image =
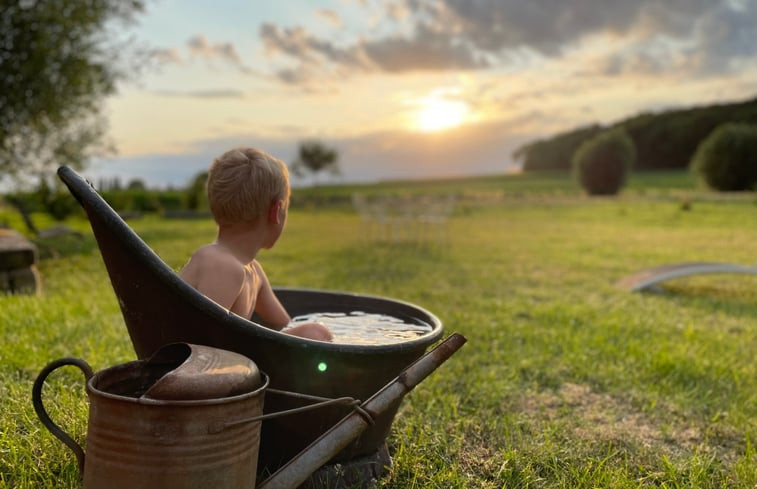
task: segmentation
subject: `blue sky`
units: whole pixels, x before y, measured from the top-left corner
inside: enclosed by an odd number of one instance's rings
[[[458,0],[354,0],[261,2],[234,0],[200,1],[152,0],[128,33],[150,54],[150,66],[120,86],[119,94],[108,101],[106,113],[118,154],[94,162],[87,175],[143,179],[153,185],[183,185],[217,155],[232,146],[252,144],[291,163],[300,140],[316,138],[339,149],[342,182],[502,173],[516,168],[510,153],[522,143],[585,124],[611,122],[641,112],[757,97],[757,0]]]

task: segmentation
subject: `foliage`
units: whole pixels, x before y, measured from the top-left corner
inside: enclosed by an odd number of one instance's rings
[[[299,143],[298,158],[291,166],[293,173],[301,176],[302,170],[306,170],[315,176],[322,171],[328,170],[333,174],[338,174],[340,170],[338,164],[339,155],[336,149],[331,148],[319,141],[312,140]]]
[[[623,129],[615,129],[604,132],[581,144],[573,156],[572,161],[574,174],[580,185],[589,195],[614,195],[624,186],[629,172],[635,160],[635,150],[633,142]]]
[[[114,33],[105,31],[113,20],[129,20],[144,7],[142,0],[7,1],[3,1],[0,27],[0,106],[0,175],[20,177],[35,177],[50,174],[50,169],[64,164],[80,169],[90,156],[108,149],[104,139],[106,126],[102,114],[102,99],[114,92],[116,80],[126,75],[118,69],[119,46],[114,45]]]
[[[147,189],[147,187],[143,179],[135,178],[130,180],[127,184],[126,189],[129,190],[139,190],[143,191]]]
[[[190,183],[184,193],[184,205],[186,209],[193,211],[203,209],[208,207],[206,187],[208,175],[208,171],[203,171],[195,176]]]
[[[517,149],[513,154],[514,160],[522,160],[522,167],[524,171],[565,170],[570,170],[572,165],[571,158],[580,144],[589,139],[593,138],[604,129],[598,125],[592,125],[556,135],[551,138],[530,143]]]
[[[183,192],[179,190],[165,190],[161,191],[153,192],[161,211],[173,211],[186,209]]]
[[[721,124],[731,122],[757,124],[757,98],[744,102],[713,105],[693,108],[669,110],[656,113],[644,113],[604,127],[594,125],[579,128],[569,132],[526,144],[517,149],[513,154],[516,159],[523,160],[523,170],[568,169],[566,161],[572,150],[604,129],[623,128],[633,140],[637,151],[636,170],[686,169],[700,142]]]
[[[472,193],[499,191],[504,200],[472,206],[466,214],[450,218],[446,242],[409,245],[368,241],[360,216],[342,211],[308,212],[293,210],[281,241],[258,257],[271,281],[278,285],[350,291],[397,298],[423,306],[444,321],[446,334],[461,333],[469,339],[464,347],[404,398],[387,441],[394,463],[388,476],[376,484],[385,489],[428,488],[716,488],[753,489],[757,483],[757,386],[757,276],[712,275],[678,279],[664,285],[665,294],[632,294],[612,286],[616,279],[652,264],[685,260],[753,262],[757,228],[746,225],[755,213],[752,196],[695,198],[691,212],[682,212],[673,198],[686,174],[665,174],[661,184],[649,173],[635,195],[625,192],[620,199],[583,199],[562,179],[518,175],[486,182],[380,185],[377,194],[419,193],[453,187]],[[80,488],[74,455],[38,423],[29,395],[35,377],[47,362],[67,355],[85,359],[97,371],[135,358],[118,304],[97,250],[39,263],[46,290],[40,297],[0,296],[0,383],[4,412],[0,424],[0,487],[23,489],[43,487]],[[134,230],[173,268],[182,266],[195,248],[214,239],[213,221],[176,221],[149,216],[133,222]],[[45,384],[45,400],[55,420],[83,444],[86,435],[88,404],[81,373],[73,369],[60,369]],[[79,220],[66,223],[87,233],[84,240],[93,243],[87,223]]]
[[[173,192],[167,192],[155,190],[131,189],[118,190],[107,191],[100,193],[103,197],[117,212],[139,213],[159,212],[165,208],[160,201],[171,203],[171,205],[180,206],[181,198]]]
[[[757,99],[744,102],[727,104],[719,104],[703,107],[668,111],[657,114],[648,114],[626,120],[621,123],[635,142],[637,149],[637,169],[662,169],[675,168],[686,169],[700,142],[719,126],[729,122],[739,122],[757,124]]]
[[[34,194],[41,204],[41,209],[51,215],[57,221],[62,221],[67,217],[81,209],[78,204],[71,194],[66,190],[60,182],[56,182],[55,186],[51,188],[44,179],[40,181],[39,186]]]
[[[757,125],[735,124],[723,124],[701,142],[691,162],[691,169],[697,175],[712,189],[726,191],[753,190],[757,181]]]
[[[67,190],[59,183],[52,187],[45,180],[41,180],[35,190],[27,192],[16,192],[4,196],[5,201],[17,210],[21,216],[25,228],[35,236],[39,231],[38,227],[31,217],[31,213],[44,213],[52,217],[55,221],[59,222],[81,210],[80,206]]]

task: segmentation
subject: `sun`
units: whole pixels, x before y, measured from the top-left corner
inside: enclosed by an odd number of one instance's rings
[[[434,132],[441,131],[455,127],[460,126],[465,120],[470,111],[469,107],[465,102],[458,100],[453,100],[436,97],[428,97],[420,102],[420,106],[415,123],[419,130],[425,132]]]

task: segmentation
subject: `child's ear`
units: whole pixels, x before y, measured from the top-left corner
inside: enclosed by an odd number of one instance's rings
[[[280,224],[282,217],[282,211],[284,204],[284,200],[274,200],[270,207],[269,206],[269,211],[268,216],[269,222],[276,224]]]

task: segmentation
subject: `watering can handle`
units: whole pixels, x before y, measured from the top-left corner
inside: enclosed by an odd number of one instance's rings
[[[43,385],[47,377],[55,370],[63,366],[72,365],[78,367],[84,374],[87,381],[93,376],[93,372],[90,366],[84,360],[69,357],[53,361],[43,368],[34,382],[32,392],[32,402],[37,415],[44,426],[56,437],[71,449],[74,453],[77,459],[78,466],[80,473],[83,473],[85,455],[81,446],[77,443],[65,432],[57,425],[52,420],[45,409],[42,402],[42,391]]]

